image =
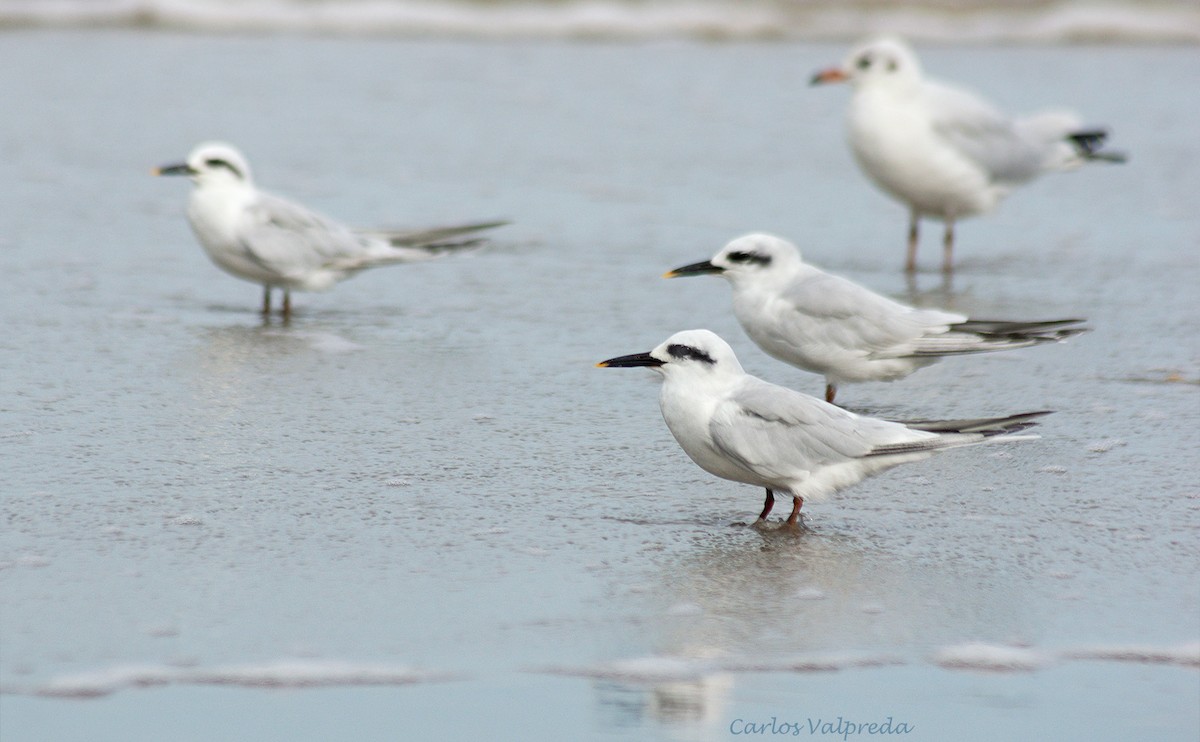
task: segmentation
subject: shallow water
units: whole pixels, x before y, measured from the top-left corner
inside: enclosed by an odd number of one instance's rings
[[[324,739],[353,730],[357,739],[725,739],[772,718],[827,738],[816,719],[908,724],[904,739],[1193,739],[1200,733],[1197,430],[1200,145],[1194,135],[1200,100],[1180,94],[1200,73],[1192,50],[1161,48],[942,48],[923,55],[926,69],[968,82],[1015,111],[1068,102],[1112,130],[1131,163],[1043,179],[959,230],[960,270],[949,283],[930,271],[907,282],[900,271],[905,214],[863,181],[840,138],[846,91],[806,88],[809,71],[842,58],[842,47],[805,45],[475,43],[199,37],[117,32],[8,33],[0,81],[18,105],[0,121],[9,174],[0,187],[0,291],[4,473],[0,543],[0,737],[11,740]],[[705,325],[729,339],[749,372],[816,394],[821,380],[764,357],[738,329],[720,280],[661,281],[663,270],[710,256],[728,239],[754,229],[794,238],[809,260],[903,299],[985,316],[1088,316],[1095,331],[1058,346],[940,363],[900,383],[846,387],[845,404],[888,417],[956,417],[1053,408],[1036,441],[958,451],[877,477],[807,510],[809,530],[798,538],[739,527],[762,506],[758,490],[710,478],[685,459],[661,422],[651,373],[593,369],[596,360],[649,349],[676,330]],[[419,225],[498,216],[514,220],[484,252],[363,274],[325,294],[297,295],[293,322],[260,321],[258,288],[218,272],[195,245],[182,216],[188,184],[147,174],[214,136],[243,147],[261,184],[354,224]],[[937,265],[936,230],[929,227],[922,264]]]

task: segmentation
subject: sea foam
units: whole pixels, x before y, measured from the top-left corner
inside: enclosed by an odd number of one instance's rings
[[[1047,664],[1049,657],[1039,652],[1024,648],[982,643],[968,643],[943,648],[935,653],[933,659],[935,663],[945,668],[974,670],[995,672],[1033,671]]]
[[[1015,5],[994,0],[931,1],[893,6],[867,0],[666,0],[655,2],[619,0],[244,0],[0,0],[0,27],[114,27],[214,32],[270,32],[363,35],[489,38],[596,38],[619,39],[684,38],[716,40],[784,39],[846,41],[877,33],[898,33],[918,41],[971,42],[1200,42],[1200,8],[1193,4],[1126,0],[1108,3],[1031,1]]]
[[[294,689],[355,686],[393,686],[460,680],[462,676],[401,666],[333,660],[289,659],[268,662],[222,665],[208,667],[149,664],[130,664],[61,675],[29,688],[7,683],[0,688],[0,694],[15,694],[72,699],[102,698],[122,690],[177,685],[197,685],[271,689]],[[704,682],[716,676],[744,673],[806,673],[869,669],[919,664],[894,654],[838,652],[762,657],[732,656],[713,650],[696,656],[654,655],[612,660],[584,666],[542,668],[533,672],[599,679],[638,686]],[[941,647],[926,660],[944,669],[989,672],[1034,672],[1056,664],[1083,661],[1113,661],[1200,668],[1200,641],[1171,646],[1133,645],[1098,645],[1050,650],[977,642]]]
[[[413,669],[409,667],[322,660],[282,660],[258,664],[253,663],[207,667],[178,667],[163,665],[123,665],[91,671],[62,675],[26,692],[32,695],[66,698],[95,698],[109,695],[124,689],[156,687],[170,685],[208,685],[262,688],[304,688],[346,686],[393,686],[455,679],[451,675]]]

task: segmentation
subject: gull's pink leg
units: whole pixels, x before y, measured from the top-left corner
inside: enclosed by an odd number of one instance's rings
[[[951,220],[947,220],[943,243],[943,263],[942,267],[943,273],[953,273],[954,222]]]

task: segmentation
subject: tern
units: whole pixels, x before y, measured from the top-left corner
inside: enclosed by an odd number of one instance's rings
[[[187,210],[187,218],[204,251],[217,266],[233,276],[264,286],[262,314],[270,315],[272,288],[282,290],[282,314],[286,319],[291,313],[291,291],[322,291],[367,268],[426,260],[456,249],[476,246],[484,242],[474,234],[503,225],[506,221],[492,221],[411,231],[355,230],[314,212],[301,205],[256,188],[247,159],[233,146],[219,141],[197,144],[185,161],[156,168],[151,173],[162,176],[177,175],[188,176],[194,184]]]
[[[687,455],[705,471],[724,479],[764,488],[767,494],[757,524],[767,519],[777,495],[790,496],[794,505],[785,525],[796,527],[805,500],[818,500],[896,465],[921,460],[940,450],[992,441],[1030,438],[1014,435],[1036,424],[1033,420],[1050,412],[1042,411],[986,419],[896,422],[859,415],[793,390],[772,384],[746,373],[728,344],[713,332],[701,329],[676,333],[652,351],[616,357],[598,363],[599,367],[648,367],[663,376],[659,400],[664,422]]]
[[[833,403],[839,385],[852,382],[898,380],[947,356],[1013,349],[1060,341],[1085,331],[1079,318],[1038,321],[973,320],[964,315],[936,309],[913,308],[876,293],[843,277],[832,275],[804,262],[796,246],[784,239],[764,233],[753,233],[733,240],[709,260],[679,267],[664,274],[667,278],[701,275],[721,275],[732,284],[734,313],[746,333],[766,353],[789,364],[826,377],[825,401]]]

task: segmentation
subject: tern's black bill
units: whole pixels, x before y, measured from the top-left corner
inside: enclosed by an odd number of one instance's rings
[[[716,266],[708,260],[680,267],[667,272],[663,277],[667,278],[682,277],[698,275],[717,274],[724,272],[724,269]]]
[[[178,163],[162,166],[154,169],[153,173],[158,176],[177,175],[191,175],[195,173],[187,163]]]
[[[612,358],[598,363],[596,367],[660,367],[666,362],[652,356],[648,353],[639,353]]]

